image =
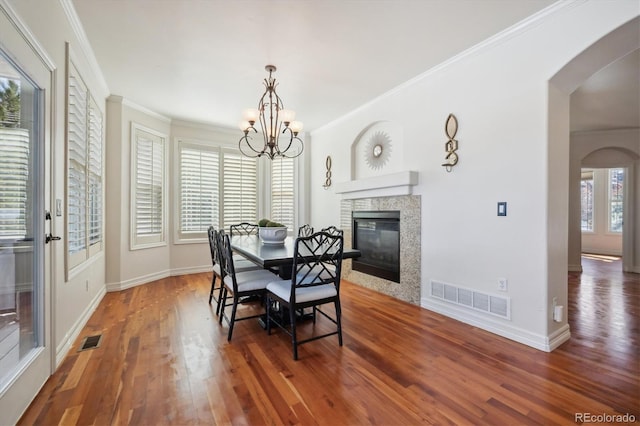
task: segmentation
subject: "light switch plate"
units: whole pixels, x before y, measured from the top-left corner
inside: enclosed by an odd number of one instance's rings
[[[497,216],[507,216],[507,202],[498,202],[497,205]]]

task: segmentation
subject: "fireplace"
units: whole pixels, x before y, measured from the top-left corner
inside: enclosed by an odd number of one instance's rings
[[[400,211],[352,211],[352,247],[361,251],[362,256],[353,260],[351,269],[398,283],[400,282]]]

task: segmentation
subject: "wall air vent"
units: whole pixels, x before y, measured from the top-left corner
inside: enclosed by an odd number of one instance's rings
[[[510,298],[481,292],[472,289],[456,286],[431,279],[430,292],[431,297],[461,306],[467,308],[486,313],[510,320]]]

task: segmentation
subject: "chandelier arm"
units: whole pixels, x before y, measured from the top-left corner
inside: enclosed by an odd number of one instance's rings
[[[304,147],[304,145],[301,139],[296,136],[291,139],[291,140],[287,149],[287,150],[284,151],[280,153],[281,156],[287,158],[295,158],[301,155],[303,151]],[[291,150],[289,149],[293,143],[294,140],[297,141],[298,149]],[[293,152],[296,154],[292,155],[288,155],[287,153],[289,152]]]
[[[259,151],[254,148],[251,143],[252,138],[246,133],[240,139],[238,145],[239,149],[243,155],[253,158],[259,157],[264,154],[264,150]],[[246,145],[254,153],[243,150],[243,140]],[[257,131],[254,129],[255,133]]]

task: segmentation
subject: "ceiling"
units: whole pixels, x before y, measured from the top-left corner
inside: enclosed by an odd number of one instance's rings
[[[110,92],[169,118],[236,127],[245,108],[255,108],[264,89],[265,65],[272,64],[278,68],[274,76],[279,83],[278,92],[287,108],[295,110],[309,132],[333,121],[390,90],[550,5],[555,0],[424,0],[235,0],[142,0],[130,1],[72,0]],[[572,130],[619,127],[639,127],[638,91],[639,55],[616,63],[594,76],[590,82],[578,90],[572,100]],[[632,104],[619,114],[620,102],[614,102],[610,94]],[[634,92],[627,89],[632,83]]]

